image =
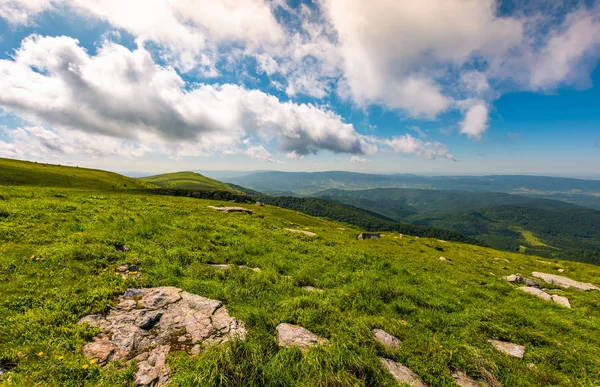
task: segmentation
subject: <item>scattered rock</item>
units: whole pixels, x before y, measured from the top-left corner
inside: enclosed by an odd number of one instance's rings
[[[115,245],[115,247],[116,251],[121,252],[127,252],[129,251],[129,247],[128,246],[123,244],[118,244],[120,245]]]
[[[442,261],[446,261],[447,259],[445,257],[441,256],[440,258],[439,256],[439,260]]]
[[[420,237],[419,236],[415,236],[415,239],[420,239]]]
[[[129,265],[125,264],[120,266],[115,269],[115,272],[122,276],[124,279],[129,278],[139,278],[141,274],[140,269],[138,265]]]
[[[380,329],[373,329],[371,332],[376,341],[377,341],[389,349],[398,349],[401,343],[401,341],[396,337]]]
[[[250,214],[254,213],[252,212],[254,211],[243,207],[222,207],[208,206],[208,207],[218,211],[227,213],[236,212],[242,212]]]
[[[571,308],[570,304],[567,298],[562,296],[556,295],[551,295],[537,288],[533,287],[521,287],[517,288],[528,293],[536,296],[545,300],[551,300],[560,305],[569,308]]]
[[[491,339],[487,341],[493,345],[495,349],[508,355],[518,358],[523,358],[525,351],[525,347],[517,344],[495,340]]]
[[[364,232],[360,234],[359,233],[358,238],[359,240],[370,239],[377,239],[381,237],[382,236],[378,233],[370,233]]]
[[[513,274],[505,277],[504,278],[508,281],[514,284],[522,284],[533,287],[539,287],[539,283],[537,281],[524,277],[521,276],[517,274]]]
[[[321,293],[325,290],[311,286],[303,286],[302,289],[311,292],[316,292]]]
[[[102,365],[112,360],[128,360],[137,355],[134,360],[139,361],[136,379],[137,384],[162,383],[168,378],[168,369],[165,362],[166,356],[173,347],[184,350],[199,345],[219,344],[235,338],[245,340],[246,332],[243,322],[231,317],[222,303],[183,291],[173,287],[129,289],[120,298],[121,302],[106,315],[89,315],[79,321],[100,328],[102,333],[82,349],[84,356],[95,359]],[[178,338],[185,335],[186,341],[178,341]]]
[[[237,266],[241,269],[247,269],[251,270],[255,272],[259,272],[262,270],[259,268],[255,268],[244,265],[239,265],[241,266]]]
[[[562,273],[566,270],[563,269],[558,269],[558,272]]]
[[[476,380],[470,377],[462,371],[456,369],[451,373],[454,380],[460,387],[492,387],[493,385],[481,380]]]
[[[600,291],[600,288],[594,285],[573,280],[562,276],[544,273],[538,272],[534,272],[531,274],[535,277],[542,279],[548,283],[556,285],[562,287],[567,288],[571,287],[582,290],[587,291],[593,290]]]
[[[303,234],[307,236],[313,237],[317,236],[317,234],[309,231],[301,230],[287,228],[284,230],[295,233],[299,233]]]
[[[414,387],[427,387],[427,385],[421,381],[421,380],[414,372],[404,365],[389,359],[381,358],[381,363],[388,371],[392,375],[394,379],[400,383],[404,383]]]
[[[447,243],[447,241],[439,239],[437,241],[441,243]]]
[[[264,205],[262,202],[258,201],[254,204],[257,206],[263,207]]]
[[[494,276],[495,276],[497,275],[492,272],[489,272],[489,275]]]
[[[223,270],[230,269],[230,265],[228,264],[208,264],[206,265],[216,269]]]
[[[504,258],[494,258],[495,261],[503,261],[509,263],[510,263],[510,261]]]
[[[342,227],[338,227],[338,231],[339,230],[345,231],[346,229]]]
[[[294,346],[299,347],[301,351],[305,352],[310,347],[329,343],[328,340],[320,337],[306,329],[300,326],[285,323],[281,323],[276,328],[276,338],[277,342],[280,347],[287,347]]]
[[[526,366],[530,369],[536,371],[538,370],[538,368],[534,363],[530,363]]]
[[[548,265],[550,265],[554,263],[546,261],[540,260],[536,260],[536,262]]]
[[[571,308],[570,302],[569,302],[568,298],[562,296],[556,295],[551,295],[551,299],[556,303],[562,306],[569,308]]]

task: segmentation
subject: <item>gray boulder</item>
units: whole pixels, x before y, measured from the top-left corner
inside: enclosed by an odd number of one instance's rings
[[[276,328],[276,338],[277,342],[280,347],[287,347],[296,346],[303,352],[307,351],[309,347],[326,344],[330,342],[326,339],[321,337],[300,326],[285,323],[281,323]]]

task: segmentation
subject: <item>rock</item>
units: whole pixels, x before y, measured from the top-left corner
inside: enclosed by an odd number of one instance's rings
[[[289,347],[294,346],[299,347],[301,351],[305,352],[310,347],[329,343],[328,340],[320,337],[306,329],[300,326],[285,323],[281,323],[276,328],[276,338],[277,342],[280,347]]]
[[[448,260],[444,257],[442,256],[438,259],[441,261],[445,261]]]
[[[340,230],[345,231],[346,229],[347,228],[339,227],[338,226],[338,230]]]
[[[414,372],[404,365],[389,359],[381,358],[381,363],[388,371],[392,375],[394,379],[400,383],[408,384],[409,386],[418,387],[427,387],[427,385],[421,381],[421,380]]]
[[[556,295],[551,295],[551,299],[556,303],[562,306],[569,308],[571,308],[570,302],[569,302],[568,298],[562,296]]]
[[[230,267],[230,265],[226,264],[208,264],[206,265],[216,269],[222,270],[229,269]]]
[[[518,289],[528,293],[536,296],[545,300],[551,300],[551,296],[540,289],[533,287],[519,287]]]
[[[241,269],[247,269],[251,270],[255,272],[259,272],[262,270],[259,268],[254,268],[244,265],[239,265],[241,266],[237,266]]]
[[[111,309],[107,315],[89,315],[79,321],[100,328],[102,333],[91,342],[83,347],[84,356],[95,359],[101,364],[114,360],[129,360],[137,353],[135,360],[139,361],[136,384],[161,383],[165,382],[168,369],[165,363],[166,355],[174,344],[180,349],[194,348],[196,345],[219,344],[235,338],[244,340],[246,335],[245,325],[234,318],[230,317],[226,309],[220,301],[209,299],[183,291],[174,287],[160,287],[158,288],[127,289],[116,308]],[[185,341],[175,340],[183,336]]]
[[[452,371],[452,376],[455,382],[461,387],[491,387],[494,385],[488,383],[484,381],[478,380],[473,379],[463,372],[459,370]]]
[[[120,245],[115,245],[115,247],[116,251],[121,252],[127,252],[129,251],[129,247],[128,246],[123,244],[118,244]]]
[[[262,202],[258,201],[254,204],[257,206],[261,206],[260,207],[264,206],[264,204]]]
[[[518,358],[523,358],[525,351],[525,347],[517,344],[495,340],[491,339],[487,341],[492,344],[495,349],[508,355]]]
[[[119,274],[124,278],[138,278],[140,275],[140,269],[138,265],[129,265],[125,264],[120,266],[115,269],[115,272]]]
[[[287,228],[284,230],[295,233],[299,233],[303,234],[307,236],[313,237],[317,236],[317,234],[309,231],[300,230]]]
[[[380,329],[373,329],[371,332],[376,341],[377,341],[389,349],[398,349],[401,343],[401,341],[396,337]]]
[[[170,370],[166,365],[166,357],[170,350],[170,346],[166,345],[161,345],[152,350],[149,354],[147,360],[141,361],[138,365],[137,371],[135,377],[135,383],[138,385],[148,385],[156,381],[156,385],[159,386],[163,385],[167,381]]]
[[[546,261],[542,260],[536,260],[536,262],[548,265],[552,265],[554,263]]]
[[[558,272],[562,273],[566,270],[563,269],[558,269]]]
[[[358,238],[359,240],[370,239],[377,239],[381,237],[382,236],[378,233],[370,233],[364,232],[360,234],[359,233]]]
[[[504,278],[508,281],[514,284],[523,284],[529,286],[535,287],[539,287],[539,283],[537,281],[527,278],[521,276],[517,274],[513,274],[505,277]]]
[[[437,241],[441,243],[447,243],[447,241],[439,239]]]
[[[588,291],[593,290],[600,291],[600,288],[594,285],[573,280],[562,276],[544,273],[538,272],[534,272],[531,274],[535,277],[543,279],[545,282],[566,288],[572,287],[581,290]]]
[[[254,211],[243,207],[223,207],[207,206],[210,208],[218,211],[227,213],[236,212],[242,212],[250,214],[254,213],[252,212]]]
[[[325,290],[321,289],[311,286],[303,286],[302,289],[311,292],[316,292],[321,293]]]

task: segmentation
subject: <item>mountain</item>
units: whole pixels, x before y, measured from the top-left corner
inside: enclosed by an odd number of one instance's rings
[[[227,191],[234,192],[235,190],[229,185],[217,180],[212,179],[195,172],[177,172],[175,173],[170,173],[138,178],[140,180],[158,186],[162,188],[194,190],[221,191]]]
[[[429,177],[405,174],[399,175],[366,174],[340,171],[306,173],[302,172],[279,172],[271,171],[254,173],[247,175],[228,179],[225,181],[263,192],[276,191],[288,191],[304,195],[311,195],[321,191],[334,188],[346,190],[355,190],[381,188],[410,188],[436,190],[454,190],[474,192],[498,192],[531,196],[559,200],[600,210],[600,180],[587,180],[567,178],[536,176],[501,175],[481,176],[439,176]]]
[[[57,181],[75,181],[72,168],[56,168],[44,187],[41,173],[23,174],[14,185],[5,179],[0,188],[0,328],[0,375],[0,384],[19,386],[133,386],[137,367],[148,369],[154,360],[94,362],[83,356],[82,348],[103,331],[79,322],[86,315],[102,315],[131,307],[126,303],[118,307],[118,296],[131,289],[171,286],[217,302],[221,309],[244,324],[246,336],[223,344],[200,345],[193,356],[191,340],[183,330],[170,338],[171,354],[165,359],[170,370],[169,383],[175,386],[398,386],[382,364],[381,357],[403,363],[431,387],[455,384],[452,372],[463,371],[472,378],[503,386],[597,386],[600,373],[597,350],[600,346],[600,291],[585,291],[542,283],[546,293],[568,298],[570,309],[521,291],[502,277],[517,273],[534,280],[533,272],[565,275],[572,279],[599,285],[600,267],[575,262],[552,260],[462,243],[387,233],[378,240],[356,240],[361,228],[270,205],[235,204],[253,210],[253,214],[220,212],[208,207],[228,204],[220,201],[151,194],[152,190],[106,189],[105,174],[87,181],[88,187],[57,186]],[[284,322],[300,326],[328,340],[327,344],[305,350],[278,347],[275,328]],[[140,319],[136,332],[145,337],[161,328],[162,315],[139,308],[139,300],[134,299]],[[489,340],[506,341],[525,346],[524,359],[517,359],[495,350]],[[387,349],[374,340],[372,329],[382,329],[400,339],[399,349]],[[211,318],[213,326],[223,321],[223,313]],[[312,237],[286,229],[316,233]],[[121,265],[136,270],[122,272]]]
[[[156,187],[155,185],[144,182],[115,173],[101,170],[32,162],[0,158],[0,185],[21,186],[59,187],[62,188],[79,188],[101,190],[146,189]]]
[[[352,206],[390,217],[395,220],[420,225],[425,225],[457,232],[475,239],[484,244],[498,249],[552,257],[558,257],[600,264],[600,211],[590,209],[559,201],[501,193],[388,188],[384,189],[349,191],[333,189],[320,192],[315,195],[321,198]]]

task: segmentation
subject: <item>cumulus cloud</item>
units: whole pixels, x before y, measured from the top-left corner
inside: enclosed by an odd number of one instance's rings
[[[4,19],[13,25],[28,25],[32,23],[32,18],[36,15],[46,10],[51,10],[53,7],[49,0],[0,0],[0,18]]]
[[[437,142],[422,141],[422,140],[415,138],[409,134],[395,137],[391,139],[383,140],[383,144],[389,146],[394,151],[398,153],[410,155],[415,155],[425,159],[432,160],[439,157],[455,160],[455,158],[444,144]]]
[[[467,135],[469,139],[477,140],[481,140],[488,127],[489,115],[489,109],[486,103],[480,100],[466,102],[465,115],[463,120],[460,124],[460,133]]]
[[[355,156],[351,156],[350,160],[351,162],[363,164],[369,162],[369,160],[365,158],[363,158],[359,156],[353,155]]]
[[[67,37],[44,37],[33,35],[24,40],[12,59],[0,61],[0,106],[32,122],[46,123],[54,128],[72,129],[95,134],[158,144],[163,148],[170,148],[179,155],[190,155],[237,147],[248,137],[255,137],[268,142],[275,141],[280,150],[300,155],[315,154],[324,149],[337,153],[368,154],[377,150],[376,145],[357,132],[351,124],[344,123],[339,115],[311,104],[297,104],[290,101],[282,102],[275,97],[258,90],[249,90],[237,85],[197,85],[189,88],[173,68],[157,65],[143,46],[131,51],[120,45],[106,41],[99,45],[96,56],[91,56],[79,45],[77,40]]]

